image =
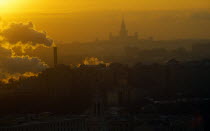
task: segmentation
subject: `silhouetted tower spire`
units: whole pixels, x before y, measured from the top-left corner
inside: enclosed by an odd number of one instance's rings
[[[127,32],[125,21],[123,16],[121,26],[120,35],[123,39],[124,38],[128,36],[128,30]]]

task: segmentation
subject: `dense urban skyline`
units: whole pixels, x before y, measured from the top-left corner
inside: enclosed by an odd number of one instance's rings
[[[210,0],[204,0],[58,0],[0,0],[0,117],[0,131],[101,131],[209,131],[210,127],[210,81]]]

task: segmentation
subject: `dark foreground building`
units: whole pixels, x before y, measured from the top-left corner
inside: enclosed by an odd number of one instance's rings
[[[139,118],[135,118],[131,119],[131,117],[120,117],[118,116],[106,118],[90,118],[86,116],[80,116],[69,118],[61,118],[55,117],[57,118],[51,118],[51,120],[33,121],[22,123],[12,125],[8,126],[4,126],[0,127],[0,131],[203,131],[205,130],[201,127],[195,127],[197,128],[190,127],[186,124],[189,120],[190,116],[184,116],[178,119],[176,119],[171,116],[170,118],[166,119],[152,115],[141,115],[143,116],[139,116]]]
[[[100,95],[96,95],[94,99],[93,105],[82,115],[66,115],[62,116],[58,115],[53,115],[49,113],[45,113],[38,115],[27,115],[19,116],[12,120],[10,119],[7,124],[6,120],[2,120],[5,122],[0,126],[0,131],[204,131],[203,125],[199,123],[202,121],[199,116],[197,117],[192,116],[188,115],[162,115],[155,113],[129,113],[126,108],[120,107],[107,107],[104,105]]]

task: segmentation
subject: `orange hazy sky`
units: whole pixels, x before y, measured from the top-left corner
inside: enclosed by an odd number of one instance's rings
[[[44,30],[52,37],[57,40],[68,41],[88,41],[93,40],[97,37],[100,39],[107,39],[109,32],[118,33],[122,16],[123,15],[125,16],[128,29],[130,33],[138,31],[141,37],[144,38],[152,36],[158,39],[194,38],[210,38],[210,0],[0,0],[0,18],[5,25],[11,22],[26,22],[31,21],[35,24],[37,29]]]
[[[151,10],[158,9],[156,10],[165,9],[169,10],[168,9],[172,10],[177,9],[188,9],[205,8],[209,8],[210,4],[209,0],[0,0],[0,3],[1,11],[10,12],[15,12],[20,11],[18,12],[37,11],[68,11],[74,11],[95,10],[108,10],[106,9],[113,10],[117,9],[120,10]]]
[[[0,11],[3,12],[24,12],[33,11],[37,12],[42,11],[74,11],[95,10],[116,10],[114,9],[123,10],[154,10],[167,9],[165,10],[172,9],[196,9],[209,8],[210,4],[209,0],[0,0]]]

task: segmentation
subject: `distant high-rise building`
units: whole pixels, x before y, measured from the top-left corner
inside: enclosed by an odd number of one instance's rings
[[[126,28],[126,25],[124,19],[123,17],[121,25],[120,33],[119,33],[121,38],[125,38],[128,37],[128,32]]]
[[[121,28],[118,36],[113,36],[111,32],[109,35],[109,39],[112,40],[116,40],[131,41],[138,40],[138,32],[135,32],[134,35],[128,35],[128,31],[126,27],[126,24],[124,18],[122,19]]]

